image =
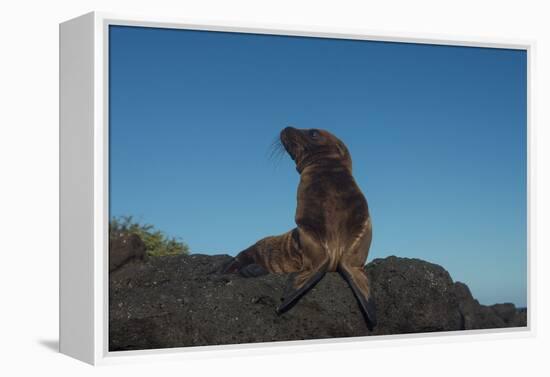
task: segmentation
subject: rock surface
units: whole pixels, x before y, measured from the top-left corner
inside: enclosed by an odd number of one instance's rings
[[[374,260],[365,267],[371,280],[377,309],[378,325],[372,332],[368,332],[359,308],[350,288],[337,273],[330,273],[291,310],[280,317],[274,311],[280,301],[286,280],[285,275],[268,275],[256,278],[244,278],[237,275],[221,275],[215,272],[231,258],[226,255],[212,256],[193,254],[175,256],[151,257],[144,261],[135,260],[110,273],[109,343],[111,351],[190,346],[246,343],[377,335],[526,326],[526,311],[517,310],[513,304],[481,305],[473,298],[466,284],[453,281],[447,271],[440,266],[416,259],[392,257]]]

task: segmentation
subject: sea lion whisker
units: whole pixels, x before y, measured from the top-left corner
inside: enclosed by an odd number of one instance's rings
[[[283,144],[277,144],[272,147],[271,155],[272,157],[276,157],[284,154],[285,151],[283,146],[281,145]]]
[[[269,154],[268,158],[271,160],[276,162],[280,160],[284,153],[284,151],[279,148],[274,148]]]
[[[282,148],[282,144],[278,137],[270,143],[268,150],[269,150],[271,154],[275,153],[278,149]]]
[[[279,138],[276,138],[271,144],[269,148],[269,152],[268,159],[274,162],[275,166],[279,166],[278,165],[282,159],[285,153],[285,150]]]

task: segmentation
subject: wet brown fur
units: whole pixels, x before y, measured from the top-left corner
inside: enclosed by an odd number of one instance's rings
[[[280,274],[291,273],[283,301],[278,310],[279,314],[289,309],[329,271],[338,271],[350,285],[360,305],[369,328],[374,327],[376,323],[375,312],[368,279],[364,269],[372,238],[372,226],[366,199],[353,178],[351,157],[347,148],[340,140],[326,130],[297,129],[288,127],[280,133],[280,139],[287,152],[296,163],[296,168],[300,175],[300,182],[298,187],[295,220],[297,227],[284,234],[265,238],[239,253],[225,269],[226,273],[240,273],[245,276],[256,276],[267,272]]]

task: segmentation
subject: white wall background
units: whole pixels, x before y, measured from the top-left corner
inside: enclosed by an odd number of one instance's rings
[[[0,245],[2,256],[0,278],[2,297],[0,316],[0,373],[7,376],[33,374],[164,376],[174,375],[250,375],[273,376],[304,374],[345,376],[355,372],[365,375],[389,375],[462,376],[466,373],[489,375],[541,375],[550,371],[547,354],[550,348],[549,317],[549,224],[547,215],[549,204],[549,121],[550,13],[543,1],[479,1],[463,0],[455,2],[419,0],[413,1],[375,1],[219,0],[122,0],[40,1],[20,0],[2,2],[0,14],[0,104]],[[359,28],[366,31],[428,33],[438,35],[533,39],[537,42],[534,90],[535,159],[537,171],[535,193],[532,242],[536,255],[537,336],[533,338],[473,341],[459,337],[456,342],[441,343],[436,340],[414,344],[403,342],[384,347],[358,346],[345,350],[282,354],[263,356],[249,356],[140,365],[93,368],[52,351],[57,347],[58,315],[58,23],[92,10],[175,17],[213,21],[218,20],[316,26]]]

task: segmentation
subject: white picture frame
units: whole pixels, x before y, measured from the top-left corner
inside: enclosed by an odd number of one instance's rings
[[[461,46],[523,49],[527,52],[528,74],[528,105],[527,109],[528,169],[527,189],[530,194],[532,178],[532,153],[531,96],[534,42],[521,40],[488,40],[483,38],[381,33],[355,30],[229,23],[210,24],[192,21],[153,17],[140,17],[108,13],[92,12],[60,24],[60,352],[91,364],[104,364],[149,359],[224,356],[246,352],[256,354],[291,352],[297,347],[308,349],[344,349],[348,347],[376,347],[389,342],[414,342],[455,341],[461,339],[500,338],[533,336],[535,332],[535,304],[532,290],[534,256],[530,246],[531,234],[532,203],[529,194],[527,207],[528,229],[527,263],[528,267],[528,324],[527,328],[484,330],[468,330],[451,333],[418,334],[270,343],[114,352],[108,352],[108,165],[109,158],[108,121],[108,31],[109,25],[120,25],[282,35],[324,37],[347,39]]]

